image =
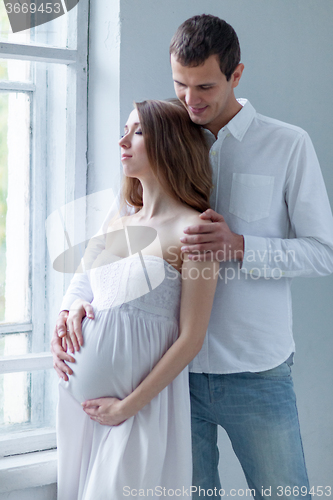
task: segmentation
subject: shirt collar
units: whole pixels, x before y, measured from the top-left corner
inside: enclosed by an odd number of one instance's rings
[[[242,141],[243,138],[251,124],[255,116],[256,112],[254,108],[248,100],[240,98],[236,100],[243,106],[241,110],[228,122],[226,126],[221,129],[218,133],[218,138],[226,135],[226,130],[234,136],[238,141]],[[205,134],[208,139],[209,137],[209,142],[215,142],[215,136],[208,129],[204,129]]]
[[[241,110],[228,122],[227,127],[229,131],[237,140],[242,141],[243,138],[251,124],[255,116],[256,112],[254,108],[251,104],[247,99],[237,99],[238,102],[243,106]]]

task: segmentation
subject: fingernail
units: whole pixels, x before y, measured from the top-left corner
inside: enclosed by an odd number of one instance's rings
[[[88,318],[93,318],[93,316],[94,315],[90,314],[89,313]]]
[[[190,227],[185,227],[183,230],[183,232],[187,231],[189,228]]]
[[[187,239],[184,237],[183,237],[179,239],[181,240],[179,241],[183,242]]]
[[[188,251],[188,247],[181,247],[181,252],[187,252]]]

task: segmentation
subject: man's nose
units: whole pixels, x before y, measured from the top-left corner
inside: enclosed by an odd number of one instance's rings
[[[200,103],[201,100],[199,95],[197,91],[193,89],[189,89],[189,87],[186,91],[185,97],[185,101],[188,106],[194,106]]]

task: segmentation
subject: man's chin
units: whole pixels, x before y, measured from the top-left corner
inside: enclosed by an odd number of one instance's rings
[[[203,126],[210,122],[206,119],[208,118],[202,115],[199,115],[195,114],[188,110],[189,115],[191,120],[195,123],[202,126]]]

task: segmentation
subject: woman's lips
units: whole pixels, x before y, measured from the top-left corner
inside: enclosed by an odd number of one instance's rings
[[[124,160],[133,157],[130,155],[122,155],[121,158],[121,160]]]

